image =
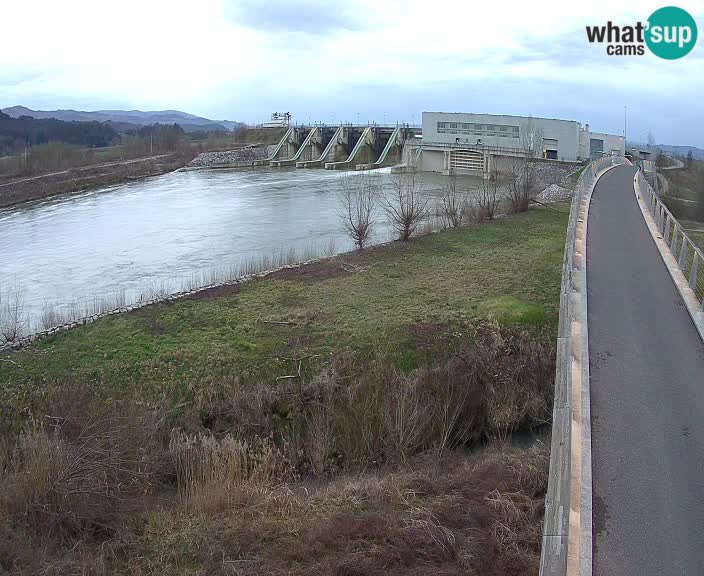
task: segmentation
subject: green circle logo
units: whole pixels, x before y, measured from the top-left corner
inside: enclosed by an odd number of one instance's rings
[[[646,25],[645,41],[649,49],[658,57],[669,60],[679,59],[689,53],[696,43],[698,33],[696,22],[688,12],[678,7],[669,6],[657,10],[649,18]]]

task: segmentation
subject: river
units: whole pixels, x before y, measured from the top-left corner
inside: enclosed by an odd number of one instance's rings
[[[91,310],[98,298],[117,303],[131,303],[156,292],[171,292],[236,274],[244,262],[265,258],[275,261],[284,253],[289,259],[295,250],[297,259],[346,251],[352,248],[339,217],[339,195],[345,175],[336,171],[262,168],[255,170],[221,170],[179,171],[139,181],[0,210],[0,287],[8,303],[8,291],[21,294],[23,314],[33,329],[39,328],[48,310]],[[437,196],[446,179],[439,175],[423,174],[421,183],[427,194]],[[383,214],[379,216],[373,241],[389,241],[391,232]],[[477,190],[480,179],[460,176],[458,187]],[[392,176],[386,169],[378,175],[388,190]]]

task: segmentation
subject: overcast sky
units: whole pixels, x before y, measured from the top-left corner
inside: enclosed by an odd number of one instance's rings
[[[623,25],[644,21],[656,9],[670,2],[644,0],[534,1],[465,1],[227,0],[4,0],[0,9],[3,48],[0,52],[0,108],[20,104],[37,109],[176,109],[215,119],[262,122],[274,111],[291,111],[296,121],[356,121],[419,122],[422,110],[481,112],[559,117],[590,123],[594,130],[624,133],[624,104],[628,106],[628,139],[640,139],[651,129],[658,143],[704,145],[704,0],[677,1],[698,20],[699,43],[687,57],[676,61],[661,60],[648,52],[644,57],[607,57],[604,45],[588,45],[584,27],[613,21]]]

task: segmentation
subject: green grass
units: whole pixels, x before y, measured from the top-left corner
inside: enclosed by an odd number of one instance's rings
[[[686,233],[690,238],[700,249],[704,251],[704,232],[694,232],[690,231]]]
[[[335,273],[324,279],[265,279],[243,285],[240,292],[209,299],[178,301],[108,318],[45,340],[9,356],[13,362],[0,362],[0,394],[5,396],[55,381],[81,380],[109,393],[119,389],[131,390],[146,398],[167,393],[186,393],[204,382],[214,383],[236,376],[241,382],[266,380],[277,384],[276,377],[296,373],[299,358],[303,358],[302,369],[314,371],[331,353],[350,350],[358,354],[390,353],[400,367],[411,369],[426,362],[431,351],[415,348],[414,330],[436,327],[445,332],[489,317],[501,323],[537,325],[554,335],[557,326],[561,269],[567,213],[537,207],[526,213],[454,230],[331,260],[325,265]],[[265,321],[287,322],[291,324],[272,324]]]
[[[535,304],[524,302],[513,296],[505,295],[499,297],[485,300],[480,303],[477,308],[480,315],[493,319],[500,323],[505,325],[518,324],[535,324],[539,325],[545,323],[545,308]]]

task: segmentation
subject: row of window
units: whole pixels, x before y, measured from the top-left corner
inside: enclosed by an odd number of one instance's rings
[[[437,129],[439,133],[441,130],[452,129],[469,130],[480,131],[497,132],[512,133],[519,134],[519,126],[511,125],[498,125],[449,122],[437,122]]]
[[[437,133],[453,134],[472,135],[474,136],[489,137],[512,138],[519,139],[519,133],[515,132],[498,132],[478,131],[438,128]]]

